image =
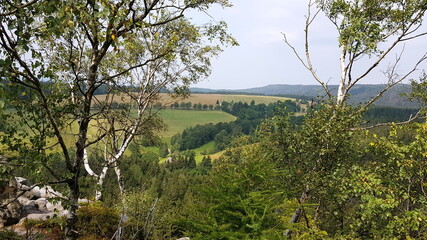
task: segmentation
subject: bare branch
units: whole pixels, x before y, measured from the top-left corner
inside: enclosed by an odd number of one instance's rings
[[[382,96],[386,91],[392,87],[408,78],[413,72],[417,71],[417,67],[423,62],[426,60],[427,60],[427,53],[425,53],[416,64],[413,69],[412,69],[399,79],[398,80],[394,80],[388,83],[386,87],[379,93],[374,97],[367,103],[366,103],[362,109],[366,109]]]
[[[419,116],[422,111],[423,110],[419,110],[414,116],[411,115],[407,121],[400,122],[394,123],[381,123],[374,125],[366,127],[361,127],[348,129],[348,131],[356,131],[367,130],[379,127],[386,126],[394,126],[405,125],[411,123],[420,118],[420,116]]]
[[[315,16],[311,16],[311,8],[313,4],[311,0],[310,0],[308,6],[308,12],[306,17],[305,32],[305,50],[306,60],[304,61],[303,59],[297,51],[295,47],[288,41],[286,34],[282,33],[284,37],[284,41],[292,50],[297,58],[302,64],[311,74],[318,83],[323,87],[330,99],[332,98],[332,95],[329,89],[325,83],[320,78],[317,74],[312,64],[309,48],[309,28],[310,26],[318,15],[322,9],[318,9],[314,15]]]

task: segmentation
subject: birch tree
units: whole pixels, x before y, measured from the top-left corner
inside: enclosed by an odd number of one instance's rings
[[[313,1],[309,0],[305,26],[305,39],[304,56],[300,54],[284,35],[286,44],[290,47],[304,66],[324,89],[331,100],[336,96],[334,106],[343,106],[349,95],[349,91],[353,86],[369,76],[381,63],[386,61],[393,51],[409,41],[425,36],[427,33],[422,31],[423,18],[427,9],[427,1],[411,0],[404,1],[392,0],[383,1],[373,0],[321,0]],[[335,27],[338,34],[338,45],[340,49],[339,63],[340,73],[337,91],[335,95],[328,86],[327,81],[323,80],[316,72],[316,68],[312,61],[309,35],[312,24],[322,12]],[[398,54],[394,61],[385,72],[386,87],[374,97],[366,103],[365,108],[370,105],[390,88],[406,79],[415,72],[421,63],[425,60],[427,55],[423,53],[410,71],[399,73],[397,68],[403,54]],[[370,57],[371,64],[362,70],[355,72],[354,68],[360,65],[360,59]]]
[[[80,195],[80,179],[88,149],[99,143],[111,133],[115,133],[119,142],[117,149],[109,148],[110,154],[107,158],[114,162],[121,156],[135,135],[140,134],[138,128],[144,124],[145,112],[155,98],[156,92],[164,86],[178,91],[184,87],[209,73],[209,57],[219,52],[219,46],[210,47],[203,44],[203,40],[218,40],[214,43],[234,42],[225,31],[225,25],[221,23],[211,27],[201,28],[194,26],[184,19],[184,14],[191,10],[204,10],[214,3],[229,6],[229,2],[222,0],[194,0],[188,1],[174,0],[164,1],[160,0],[82,1],[55,1],[35,1],[27,6],[26,2],[12,1],[17,7],[0,16],[0,72],[2,83],[5,87],[3,92],[7,97],[6,107],[14,110],[9,113],[9,124],[1,141],[9,146],[9,152],[15,151],[24,156],[31,156],[31,161],[26,162],[36,173],[45,168],[55,180],[50,183],[65,184],[68,189],[64,202],[68,203],[69,212],[65,232],[65,239],[75,239],[79,236],[75,225],[77,218],[78,199]],[[98,99],[95,92],[101,88],[107,88],[110,96],[119,93],[126,94],[132,97],[137,105],[137,117],[103,125],[95,136],[90,128],[97,121],[105,121],[113,110],[107,103],[109,99]],[[135,77],[134,71],[146,71],[149,69],[162,71],[145,75],[136,85],[142,92],[135,95],[130,94],[130,79]],[[61,152],[60,169],[52,161],[55,152]],[[158,45],[141,43],[151,38],[163,39]],[[169,67],[151,68],[161,62]],[[174,65],[187,67],[179,72]],[[159,84],[150,82],[154,75]],[[189,43],[188,53],[183,47]],[[187,63],[193,60],[198,62],[193,64]]]
[[[118,161],[124,153],[133,138],[140,135],[150,135],[161,126],[156,116],[157,111],[151,108],[159,99],[159,91],[169,90],[172,94],[178,91],[180,95],[186,91],[179,83],[186,85],[208,75],[209,56],[217,54],[220,49],[216,46],[204,46],[200,36],[201,32],[211,31],[211,26],[206,26],[200,30],[186,21],[179,20],[175,23],[153,28],[140,38],[144,40],[122,52],[129,57],[126,62],[133,62],[137,63],[146,59],[139,59],[144,50],[144,56],[150,56],[150,62],[138,68],[132,70],[129,76],[132,80],[128,90],[122,89],[119,96],[112,92],[106,96],[107,101],[100,101],[101,108],[111,108],[111,101],[115,98],[121,98],[128,99],[126,109],[115,109],[111,111],[104,111],[104,116],[95,125],[100,126],[98,135],[107,136],[102,141],[102,146],[104,153],[104,159],[101,173],[97,174],[92,171],[86,154],[85,161],[85,167],[88,173],[98,179],[98,188],[95,199],[100,201],[103,181],[109,168],[113,168],[118,178],[120,193],[123,194],[124,188],[119,167]]]

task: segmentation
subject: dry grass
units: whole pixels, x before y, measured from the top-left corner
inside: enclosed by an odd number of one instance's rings
[[[217,94],[192,94],[186,98],[173,98],[169,95],[165,93],[160,93],[160,102],[165,105],[168,106],[176,102],[180,103],[183,102],[191,102],[192,104],[196,104],[201,103],[202,105],[206,104],[207,105],[216,105],[217,101],[238,102],[240,101],[250,103],[253,99],[257,105],[262,103],[267,104],[279,101],[292,100],[296,99],[282,97],[268,96],[246,95],[239,95]],[[130,96],[115,96],[115,101],[119,103],[130,103]],[[106,99],[106,95],[97,95],[97,98],[101,101]]]

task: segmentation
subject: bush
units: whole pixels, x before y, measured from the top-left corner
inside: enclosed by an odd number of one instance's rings
[[[58,240],[63,239],[63,227],[65,226],[66,218],[64,217],[55,217],[48,219],[44,220],[40,220],[28,219],[24,221],[24,226],[26,230],[26,234],[25,239],[43,239]],[[1,236],[0,239],[4,239]]]
[[[18,234],[11,230],[5,229],[0,231],[0,239],[5,240],[23,240],[24,238],[18,235]]]
[[[113,236],[117,229],[119,222],[120,218],[120,214],[114,209],[106,206],[101,202],[95,202],[81,207],[78,211],[78,215],[79,217],[77,225],[77,230],[78,228],[81,235],[80,239],[109,239]]]

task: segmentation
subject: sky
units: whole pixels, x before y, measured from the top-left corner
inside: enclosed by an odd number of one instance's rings
[[[212,74],[206,79],[191,87],[196,87],[216,89],[241,89],[266,86],[272,84],[294,84],[313,85],[317,83],[295,56],[290,48],[285,44],[283,34],[287,36],[288,40],[295,46],[299,53],[304,54],[304,37],[305,17],[307,13],[307,0],[231,0],[233,8],[212,7],[208,12],[209,16],[205,14],[192,16],[198,20],[227,21],[229,33],[236,38],[240,46],[226,48],[218,57],[212,61]],[[337,84],[340,70],[339,53],[336,28],[320,13],[310,29],[310,47],[314,67],[322,80],[331,84]],[[399,66],[399,70],[402,74],[412,68],[414,64],[427,50],[426,37],[413,41],[407,42],[404,47],[405,51]],[[389,55],[389,58],[365,79],[360,83],[369,84],[386,83],[383,73],[402,50],[403,44],[396,51]],[[357,63],[360,71],[367,67],[373,59],[366,58]],[[426,69],[427,65],[424,62],[420,68]],[[416,78],[420,75],[419,71],[412,76]]]

